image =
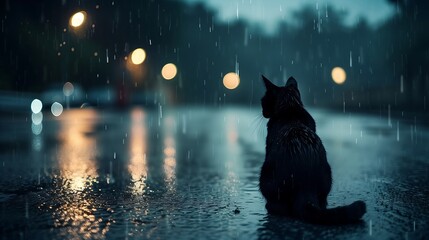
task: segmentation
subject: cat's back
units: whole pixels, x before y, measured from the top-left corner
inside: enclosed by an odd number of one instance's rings
[[[291,147],[291,145],[298,147],[301,145],[306,146],[312,146],[321,144],[321,141],[319,137],[313,129],[305,124],[300,122],[285,123],[272,121],[274,122],[269,121],[268,126],[267,144],[274,148],[279,147],[281,148],[286,147]]]
[[[321,140],[314,130],[306,125],[298,122],[294,123],[285,124],[277,123],[272,123],[268,130],[266,156],[266,160],[269,162],[274,161],[282,165],[287,164],[287,165],[291,164],[297,167],[302,165],[304,166],[311,165],[315,166],[326,162],[326,152]]]

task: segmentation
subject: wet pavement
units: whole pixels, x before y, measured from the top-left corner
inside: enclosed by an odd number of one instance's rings
[[[2,239],[147,239],[335,239],[421,239],[429,237],[429,152],[428,148],[429,130],[416,122],[425,120],[406,115],[398,119],[390,119],[387,115],[369,116],[309,109],[317,123],[319,135],[325,144],[334,179],[328,203],[331,207],[350,203],[359,199],[366,201],[368,211],[361,224],[342,226],[317,226],[282,217],[268,216],[264,207],[265,202],[258,190],[258,175],[264,156],[265,121],[257,109],[231,108],[152,109],[136,108],[126,111],[83,109],[66,110],[57,119],[46,111],[40,124],[32,123],[31,114],[23,116],[5,116],[1,118],[0,153],[0,233]]]

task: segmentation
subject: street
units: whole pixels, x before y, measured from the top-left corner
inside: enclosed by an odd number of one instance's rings
[[[333,187],[328,199],[328,208],[363,200],[367,203],[367,212],[360,224],[341,226],[317,226],[286,218],[267,215],[264,200],[258,189],[259,171],[264,159],[266,127],[259,108],[240,107],[210,108],[197,107],[163,108],[159,106],[147,109],[137,107],[127,110],[67,109],[57,118],[43,111],[43,119],[32,120],[32,113],[1,117],[0,154],[0,233],[3,239],[102,239],[106,238],[131,239],[325,239],[419,239],[428,238],[429,230],[429,129],[419,124],[423,120],[407,114],[399,118],[392,118],[386,114],[368,115],[313,109],[309,109],[317,123],[317,131],[325,146],[333,174]]]

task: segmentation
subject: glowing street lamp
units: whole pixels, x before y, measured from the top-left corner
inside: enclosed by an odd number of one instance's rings
[[[229,72],[231,73],[226,74],[223,79],[223,83],[226,88],[232,90],[238,87],[240,83],[240,80],[239,75],[233,72]]]
[[[332,78],[335,83],[340,85],[344,83],[346,80],[346,73],[344,69],[340,67],[336,67],[332,69],[331,74]]]
[[[42,102],[38,99],[34,99],[31,103],[31,109],[34,114],[36,114],[40,112],[41,112],[43,106]]]
[[[177,68],[173,63],[169,63],[165,65],[164,66],[161,71],[161,73],[162,77],[166,80],[171,80],[176,76],[177,72]]]
[[[73,28],[77,28],[83,25],[84,22],[86,18],[86,12],[84,11],[80,11],[76,13],[71,16],[69,23]]]
[[[131,60],[133,64],[138,65],[144,62],[146,58],[146,53],[142,48],[138,48],[134,50],[131,55]]]

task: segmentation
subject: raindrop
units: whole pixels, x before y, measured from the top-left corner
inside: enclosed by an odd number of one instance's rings
[[[396,139],[399,143],[400,138],[399,129],[399,121],[397,121],[397,130]]]
[[[350,51],[350,55],[349,62],[350,67],[352,67],[352,51]]]
[[[391,118],[391,108],[389,103],[388,108],[388,126],[391,127],[392,127]]]
[[[403,93],[404,91],[404,78],[402,74],[400,77],[400,92]]]
[[[239,66],[238,57],[236,54],[235,68],[235,73],[238,75],[240,75]]]
[[[182,133],[185,134],[186,134],[187,130],[187,123],[186,116],[184,115],[182,115]]]
[[[244,33],[244,46],[248,46],[248,29],[246,26]]]
[[[370,220],[369,225],[369,235],[372,236],[372,220]]]
[[[327,19],[328,17],[328,5],[326,2],[325,8],[326,6],[325,10],[326,8],[325,15]]]
[[[26,197],[25,206],[25,218],[28,219],[29,217],[29,207],[28,200]]]
[[[415,116],[414,119],[414,132],[417,133],[417,121]]]

